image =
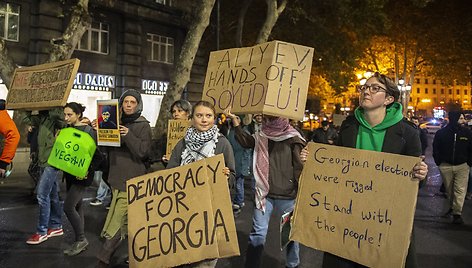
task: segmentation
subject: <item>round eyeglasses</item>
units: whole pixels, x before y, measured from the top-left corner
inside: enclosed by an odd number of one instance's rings
[[[363,93],[367,90],[369,90],[370,94],[376,94],[378,92],[386,92],[386,89],[380,86],[376,85],[362,85],[357,87],[358,92]]]

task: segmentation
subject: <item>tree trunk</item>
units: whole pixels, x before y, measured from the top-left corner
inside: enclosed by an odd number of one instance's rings
[[[260,44],[268,41],[270,34],[278,19],[278,18],[285,8],[287,3],[287,0],[281,0],[279,5],[279,0],[266,0],[267,8],[266,20],[265,21],[259,32],[256,42],[256,44]]]
[[[10,86],[12,77],[16,66],[12,58],[9,56],[5,41],[4,39],[0,39],[0,74],[6,86],[8,87]]]
[[[88,11],[88,0],[79,0],[76,6],[72,9],[71,18],[68,26],[61,37],[56,39],[51,39],[52,48],[48,62],[54,62],[63,60],[70,59],[74,50],[82,36],[90,25],[92,20]]]
[[[244,25],[245,17],[249,7],[251,5],[252,1],[253,0],[244,0],[240,11],[239,14],[237,26],[236,37],[236,47],[243,47],[242,40]]]
[[[175,62],[175,66],[171,76],[169,86],[161,104],[159,115],[154,130],[154,137],[157,142],[155,150],[164,150],[165,146],[164,141],[167,134],[167,123],[170,118],[170,108],[173,102],[180,99],[184,89],[190,78],[191,69],[203,34],[209,23],[211,12],[215,3],[215,0],[206,0],[201,2],[195,11],[194,18],[190,26],[182,47],[180,55]],[[160,152],[153,152],[159,155]]]

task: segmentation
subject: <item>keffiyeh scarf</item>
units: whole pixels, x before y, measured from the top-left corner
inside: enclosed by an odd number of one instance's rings
[[[201,159],[210,157],[215,155],[216,144],[218,141],[219,131],[218,127],[215,125],[205,132],[201,132],[197,130],[193,127],[189,127],[184,138],[185,142],[185,148],[181,156],[181,165],[183,165],[191,163]]]
[[[279,117],[268,120],[270,121],[263,121],[260,133],[254,134],[255,140],[254,156],[253,167],[256,184],[255,188],[256,188],[255,198],[256,208],[264,212],[265,212],[266,201],[266,197],[269,192],[269,162],[268,141],[269,139],[276,142],[282,141],[297,136],[304,141],[306,141],[297,130],[290,125],[288,119]]]

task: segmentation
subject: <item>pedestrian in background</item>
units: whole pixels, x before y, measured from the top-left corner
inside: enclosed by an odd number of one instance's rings
[[[337,137],[337,133],[335,129],[334,129],[330,126],[328,120],[327,122],[326,120],[321,122],[321,127],[317,128],[313,133],[312,139],[314,142],[326,144],[331,144],[331,146],[335,142]]]
[[[461,126],[465,120],[464,114],[459,111],[452,111],[448,113],[449,123],[443,128],[437,131],[433,140],[433,157],[436,164],[439,168],[446,190],[449,200],[449,208],[444,217],[453,216],[453,223],[458,224],[463,224],[462,211],[467,189],[467,185],[469,177],[470,167],[472,164],[472,132],[467,128]]]
[[[421,143],[422,156],[423,155],[425,155],[425,152],[428,145],[428,132],[426,128],[421,128],[420,125],[419,118],[415,116],[412,116],[410,120],[411,120],[411,122],[417,126]]]
[[[192,108],[191,103],[186,100],[176,100],[171,106],[170,111],[173,120],[191,120]],[[168,161],[166,154],[164,153],[162,157],[162,161],[165,167],[167,165]],[[167,140],[166,142],[163,144],[167,144]]]
[[[225,166],[223,170],[224,174],[228,176],[230,183],[234,181],[235,171],[234,157],[231,145],[227,139],[219,132],[219,128],[215,125],[216,117],[214,106],[210,103],[206,101],[198,101],[193,107],[192,122],[192,126],[188,128],[185,137],[177,143],[171,155],[167,168],[171,168],[181,166],[192,163],[199,160],[214,156],[219,154],[223,154],[225,161]],[[215,267],[218,259],[209,259],[193,263],[180,266],[182,267]]]
[[[270,219],[273,212],[284,214],[293,211],[298,187],[298,182],[303,166],[300,157],[300,153],[306,142],[299,132],[290,125],[287,118],[264,116],[260,132],[254,135],[250,135],[244,131],[240,125],[240,119],[229,110],[224,111],[232,120],[235,130],[236,139],[244,148],[254,148],[253,169],[256,183],[255,206],[253,218],[253,225],[249,237],[245,263],[245,267],[250,268],[260,267],[261,259],[266,239]],[[299,246],[297,242],[291,241],[286,247],[286,267],[299,267]]]
[[[39,214],[36,232],[25,243],[33,245],[39,244],[54,236],[63,236],[62,221],[62,205],[59,199],[59,187],[58,180],[63,172],[51,166],[47,162],[56,138],[57,132],[65,126],[63,108],[54,108],[49,110],[37,111],[28,112],[24,120],[27,124],[38,128],[38,162],[41,168],[41,175],[37,187],[37,196],[39,208]]]
[[[109,147],[108,155],[109,159],[109,182],[113,190],[113,198],[100,236],[106,239],[97,256],[98,260],[97,267],[107,267],[110,263],[111,258],[116,250],[127,235],[127,202],[126,181],[132,178],[146,174],[146,169],[145,160],[149,158],[152,134],[149,123],[141,114],[143,110],[143,102],[140,93],[135,90],[131,89],[124,92],[119,99],[120,121],[120,127],[121,143],[120,147]],[[94,128],[98,127],[95,119],[92,123]]]
[[[16,126],[14,122],[11,118],[8,113],[5,109],[5,100],[0,99],[0,134],[3,138],[4,145],[0,155],[0,178],[4,177],[7,173],[6,168],[12,161],[15,155],[18,144],[20,139],[20,135]]]

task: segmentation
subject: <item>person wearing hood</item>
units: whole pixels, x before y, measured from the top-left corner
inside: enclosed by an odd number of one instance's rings
[[[124,92],[119,100],[120,121],[119,128],[121,136],[121,147],[110,147],[108,152],[109,170],[108,181],[113,190],[113,197],[101,235],[106,240],[97,256],[99,260],[97,267],[107,267],[113,254],[127,235],[127,202],[126,181],[132,178],[146,174],[146,169],[145,160],[149,157],[151,145],[152,134],[149,122],[140,114],[143,110],[143,103],[140,93],[132,89]],[[91,123],[95,129],[97,125],[96,119]]]
[[[464,224],[461,214],[466,194],[469,175],[470,166],[472,166],[472,133],[468,128],[461,126],[465,121],[464,114],[458,111],[452,111],[448,113],[449,120],[449,124],[443,128],[437,131],[433,140],[433,157],[436,164],[439,168],[446,190],[446,192],[450,200],[449,211],[443,216],[448,217],[453,216],[453,223],[458,224]]]
[[[419,133],[415,125],[402,116],[402,106],[398,101],[400,93],[395,83],[389,78],[377,72],[373,76],[368,79],[365,84],[358,88],[360,94],[359,99],[359,106],[355,111],[353,116],[349,116],[342,123],[336,144],[341,146],[367,150],[397,154],[409,156],[419,156],[422,154]],[[324,254],[322,267],[342,267],[349,268],[366,267],[354,262],[326,252]],[[405,265],[408,268],[417,266],[415,246],[414,231],[412,231],[411,238]],[[420,161],[413,167],[413,177],[421,181],[425,179],[428,171],[428,167],[425,162]],[[301,156],[303,162],[308,157],[308,151],[304,149]]]

